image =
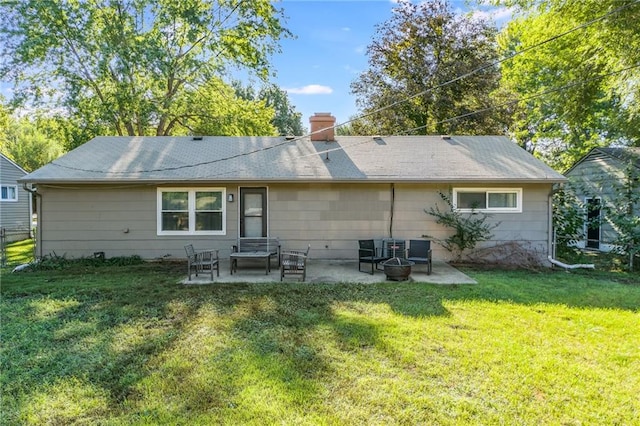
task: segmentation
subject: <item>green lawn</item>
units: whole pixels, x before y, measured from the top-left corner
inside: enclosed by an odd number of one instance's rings
[[[480,282],[474,286],[440,286],[411,283],[388,283],[375,285],[286,283],[183,286],[176,283],[184,268],[167,263],[113,267],[76,266],[57,271],[2,274],[0,379],[2,424],[444,424],[638,424],[640,411],[640,283],[637,275],[588,271],[535,273],[522,271],[465,271]]]

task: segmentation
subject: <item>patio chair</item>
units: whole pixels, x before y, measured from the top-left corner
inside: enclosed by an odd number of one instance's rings
[[[430,246],[432,242],[429,240],[410,240],[406,259],[417,264],[427,264],[427,274],[430,275],[432,271],[432,251]]]
[[[359,272],[368,272],[361,269],[361,263],[367,263],[371,264],[371,270],[370,274],[373,275],[374,273],[374,268],[380,270],[377,265],[381,262],[389,259],[389,257],[382,256],[379,250],[380,249],[376,250],[375,244],[374,240],[359,240],[359,249],[358,253],[359,259]]]
[[[213,271],[216,270],[217,275],[219,278],[219,263],[218,250],[213,250],[195,251],[194,246],[191,244],[185,246],[188,262],[188,280],[191,281],[191,273],[192,269],[195,270],[195,276],[197,277],[200,272],[209,271],[211,274],[211,280],[213,280]]]
[[[294,251],[290,250],[281,252],[280,265],[281,276],[280,279],[282,282],[285,275],[300,275],[303,283],[306,278],[306,266],[310,248],[309,244],[306,252],[300,251]]]

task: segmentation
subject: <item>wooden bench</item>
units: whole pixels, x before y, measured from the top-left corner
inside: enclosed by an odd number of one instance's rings
[[[281,246],[278,238],[264,237],[248,237],[239,239],[237,245],[232,246],[232,251],[233,255],[232,260],[232,268],[237,266],[237,259],[245,257],[248,258],[255,258],[255,253],[265,252],[269,253],[269,263],[272,256],[278,260],[278,268],[280,265],[280,254]],[[246,252],[246,256],[242,255]]]

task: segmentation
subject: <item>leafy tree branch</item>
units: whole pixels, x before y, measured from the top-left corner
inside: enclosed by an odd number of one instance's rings
[[[454,255],[454,260],[460,261],[464,252],[471,249],[475,248],[478,243],[492,238],[492,230],[499,226],[499,222],[491,224],[486,222],[490,217],[488,214],[479,212],[473,209],[471,213],[463,213],[455,209],[450,195],[439,192],[439,196],[448,206],[448,210],[441,210],[438,204],[425,210],[426,213],[436,218],[436,223],[452,229],[454,233],[443,239],[428,235],[423,236],[432,239]]]

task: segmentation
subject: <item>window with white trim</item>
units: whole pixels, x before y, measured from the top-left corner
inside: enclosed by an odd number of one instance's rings
[[[455,209],[464,212],[478,211],[485,212],[507,212],[518,213],[522,212],[522,188],[453,188],[453,205]]]
[[[225,235],[226,229],[225,188],[158,188],[157,195],[157,229],[158,235]]]
[[[18,190],[16,185],[4,185],[0,186],[0,200],[3,201],[17,201],[18,199]]]

